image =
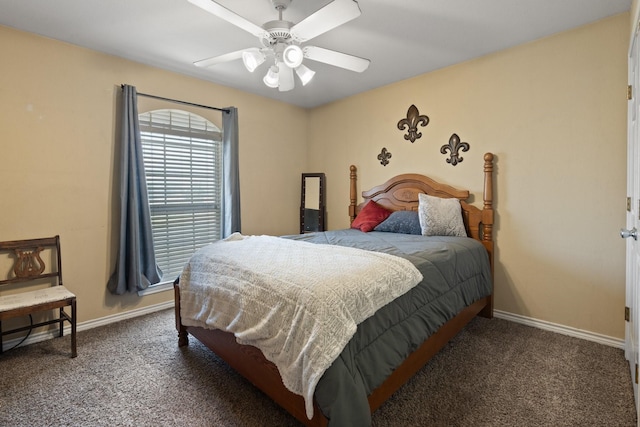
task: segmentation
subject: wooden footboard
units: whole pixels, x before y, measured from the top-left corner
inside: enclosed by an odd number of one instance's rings
[[[260,350],[252,346],[237,344],[234,334],[218,330],[212,330],[199,327],[187,327],[181,324],[180,309],[180,288],[178,283],[174,285],[175,297],[175,310],[176,326],[179,336],[179,346],[188,345],[188,334],[192,335],[215,353],[240,374],[265,393],[280,406],[305,425],[312,427],[326,426],[329,422],[314,403],[314,417],[310,421],[306,416],[304,401],[303,397],[293,393],[284,386],[276,366],[265,358]],[[490,305],[491,297],[488,296],[463,309],[459,314],[445,324],[416,350],[389,376],[385,382],[368,396],[369,405],[372,413],[403,385],[476,316],[485,312]]]

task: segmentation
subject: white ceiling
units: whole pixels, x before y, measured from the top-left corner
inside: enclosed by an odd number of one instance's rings
[[[307,60],[306,64],[317,72],[311,83],[304,87],[296,79],[296,88],[287,93],[266,87],[261,80],[268,66],[264,64],[255,72],[250,74],[239,60],[205,69],[193,66],[194,61],[250,47],[259,47],[259,42],[255,37],[183,0],[0,0],[0,24],[169,70],[181,73],[303,107],[314,107],[355,94],[579,26],[629,10],[632,0],[358,0],[362,16],[306,43],[370,59],[372,65],[362,74]],[[279,17],[269,0],[217,0],[220,4],[259,25]],[[330,0],[293,0],[291,6],[283,13],[283,19],[296,23],[326,4]]]

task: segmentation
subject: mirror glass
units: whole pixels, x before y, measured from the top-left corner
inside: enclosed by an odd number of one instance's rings
[[[323,173],[303,173],[302,178],[300,220],[300,233],[305,233],[325,230],[325,177]]]

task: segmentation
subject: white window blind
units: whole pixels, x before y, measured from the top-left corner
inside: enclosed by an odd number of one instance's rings
[[[186,262],[195,250],[221,238],[222,151],[221,132],[214,124],[200,116],[182,110],[156,110],[140,114],[139,119],[156,259],[163,272],[162,282],[173,281],[181,272]]]

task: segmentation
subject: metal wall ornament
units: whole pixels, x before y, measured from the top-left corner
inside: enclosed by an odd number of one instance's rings
[[[422,133],[417,131],[418,125],[425,127],[429,122],[429,117],[425,115],[419,115],[419,112],[416,106],[412,104],[409,108],[407,112],[407,117],[400,120],[397,125],[398,129],[402,131],[406,129],[409,131],[404,135],[404,139],[413,142],[422,136]]]
[[[441,147],[440,152],[445,155],[447,151],[450,151],[450,158],[446,159],[446,162],[451,164],[455,166],[463,161],[463,157],[460,156],[458,152],[461,150],[464,152],[469,151],[470,147],[469,143],[461,141],[458,135],[455,132],[450,138],[448,144]]]
[[[380,154],[376,157],[384,167],[388,164],[389,164],[389,159],[393,156],[390,152],[389,153],[385,147],[383,147]]]

